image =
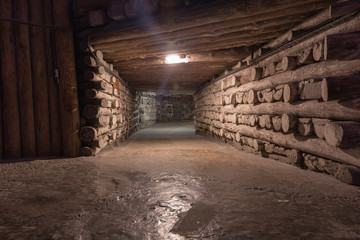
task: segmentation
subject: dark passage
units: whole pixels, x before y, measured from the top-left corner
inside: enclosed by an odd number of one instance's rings
[[[194,134],[194,128],[191,123],[163,123],[137,132],[126,142],[111,151],[102,153],[96,157],[76,159],[42,160],[0,165],[0,239],[190,239],[360,239],[360,188],[342,183],[331,177],[305,170],[275,161],[239,151],[227,145]]]

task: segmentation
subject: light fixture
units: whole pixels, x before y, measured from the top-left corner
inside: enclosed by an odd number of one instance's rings
[[[170,54],[172,55],[168,55],[165,59],[165,63],[167,64],[184,63],[188,63],[189,59],[188,61],[188,56],[186,56],[183,58],[182,59],[179,55],[175,54]]]

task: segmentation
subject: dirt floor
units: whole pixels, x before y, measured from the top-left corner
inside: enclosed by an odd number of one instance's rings
[[[329,176],[304,170],[272,160],[241,152],[230,146],[194,134],[194,129],[190,122],[189,123],[158,124],[154,127],[139,131],[120,146],[94,157],[69,159],[38,160],[6,164],[0,164],[0,239],[74,239],[78,240],[95,239],[104,240],[109,239],[169,239],[173,240],[180,239],[360,239],[360,188],[344,184]]]

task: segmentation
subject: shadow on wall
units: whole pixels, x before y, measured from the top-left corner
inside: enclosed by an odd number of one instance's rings
[[[192,95],[174,94],[169,94],[150,92],[138,92],[137,95],[138,106],[140,113],[140,127],[145,128],[155,124],[157,122],[185,121],[193,120],[194,100]]]

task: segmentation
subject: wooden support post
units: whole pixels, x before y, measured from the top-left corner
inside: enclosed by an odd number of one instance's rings
[[[0,27],[1,31],[0,38],[0,67],[1,65],[0,74],[1,94],[3,125],[3,149],[5,158],[17,158],[21,157],[21,146],[20,125],[19,106],[18,97],[17,74],[15,54],[15,45],[13,24],[5,21],[0,21]],[[0,0],[0,16],[7,19],[12,19],[12,8],[11,1],[4,0]]]
[[[44,29],[40,27],[30,27],[31,47],[31,58],[32,72],[33,86],[34,108],[35,129],[36,149],[37,156],[49,156],[51,151],[50,142],[50,131],[49,110],[48,83],[47,79],[46,58],[45,50],[43,46],[45,45],[44,34]],[[43,9],[43,0],[33,0],[30,5],[30,21],[37,24],[43,24],[44,20]]]
[[[20,108],[20,120],[23,157],[34,157],[36,153],[35,140],[34,112],[33,99],[32,79],[31,74],[30,40],[29,37],[29,29],[27,25],[19,24],[15,25],[16,57],[17,70],[18,92]],[[29,21],[28,10],[28,0],[15,0],[13,2],[15,11],[14,12],[14,18],[24,22]]]
[[[54,39],[53,38],[51,29],[45,29],[45,51],[46,55],[47,77],[49,89],[50,128],[51,142],[51,154],[54,156],[61,156],[62,152],[61,132],[60,113],[60,109],[58,85],[57,79],[54,78],[54,68],[53,63],[54,59],[53,52],[54,45],[53,44]],[[50,25],[53,24],[52,14],[52,1],[44,1],[44,11],[45,23]]]
[[[59,90],[60,102],[60,107],[62,130],[62,137],[63,153],[65,156],[74,157],[79,155],[80,143],[79,132],[80,122],[78,100],[76,77],[73,38],[72,32],[70,28],[70,11],[69,0],[64,0],[62,1],[53,1],[54,23],[56,25],[62,25],[69,26],[70,29],[56,30],[55,35],[55,45],[57,60],[57,69],[59,70],[60,78]]]
[[[2,126],[3,128],[2,120],[3,118],[2,117],[3,113],[2,115],[2,109],[1,98],[0,96],[0,160],[1,159],[3,158],[3,130]],[[0,95],[1,96],[3,96],[2,95],[1,78],[0,79]],[[1,70],[1,65],[0,68]],[[1,54],[0,56],[1,58]],[[0,76],[1,77],[1,74]]]

